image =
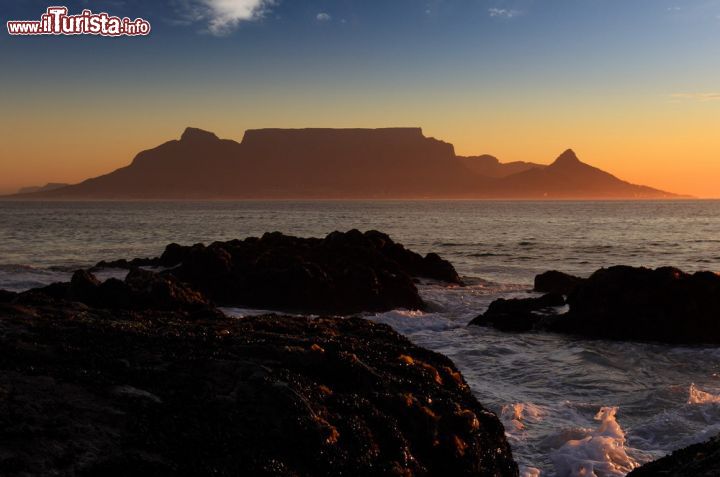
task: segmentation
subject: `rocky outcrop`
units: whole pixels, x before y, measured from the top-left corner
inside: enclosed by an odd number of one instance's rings
[[[235,320],[219,316],[189,320],[183,312],[162,309],[98,308],[57,298],[43,300],[46,290],[18,295],[0,306],[0,474],[4,476],[228,476],[233,475],[307,477],[339,475],[354,476],[518,476],[518,471],[499,420],[478,403],[460,374],[448,358],[416,346],[387,327],[361,319],[306,318],[269,315]],[[95,300],[100,286],[91,276],[79,272],[64,291],[85,301]],[[153,287],[158,279],[136,273],[126,284],[133,290],[137,282]],[[180,293],[177,308],[182,308],[187,300]]]
[[[688,274],[674,268],[667,267],[654,269],[617,266],[599,270],[592,275],[568,297],[569,311],[558,324],[559,331],[588,336],[614,339],[658,341],[672,343],[720,343],[720,276],[710,272]]]
[[[102,262],[98,265],[122,265],[137,263],[172,268],[163,274],[173,276],[220,304],[302,312],[340,313],[345,314],[366,311],[383,311],[397,308],[420,309],[425,307],[413,280],[418,277],[438,280],[454,284],[461,284],[460,278],[451,264],[433,253],[422,256],[395,242],[388,235],[375,231],[361,233],[355,229],[345,233],[335,232],[322,239],[292,237],[277,233],[268,233],[259,238],[214,243],[208,246],[200,244],[192,246],[169,245],[158,259],[124,262]]]
[[[670,455],[642,466],[629,473],[627,477],[655,477],[659,476],[686,477],[715,477],[720,475],[720,435],[707,442],[690,446],[674,452]]]
[[[582,283],[583,279],[578,277],[554,270],[545,272],[536,276],[534,280],[534,291],[544,293],[550,293],[564,295],[569,295]]]
[[[675,268],[667,267],[655,269],[616,266],[596,271],[587,279],[580,282],[566,299],[570,310],[554,319],[536,322],[542,329],[596,338],[624,340],[655,341],[670,343],[720,343],[720,276],[712,272],[685,273]],[[514,328],[509,325],[500,325],[501,320],[522,321],[527,319],[527,311],[522,302],[513,307],[498,303],[508,313],[488,322],[499,328]]]
[[[201,292],[195,291],[168,274],[158,274],[133,267],[123,281],[113,278],[101,282],[90,272],[83,270],[76,271],[69,283],[56,283],[43,288],[35,289],[20,294],[21,301],[45,301],[49,299],[82,303],[89,306],[108,309],[147,310],[145,309],[183,311],[212,314],[217,312]]]
[[[0,303],[7,303],[13,300],[17,295],[16,293],[4,290],[0,290]]]
[[[493,301],[486,312],[473,320],[469,325],[490,326],[503,331],[525,332],[535,329],[541,329],[548,326],[549,322],[556,314],[555,308],[565,305],[565,300],[562,295],[549,293],[540,297],[509,299],[500,299]]]

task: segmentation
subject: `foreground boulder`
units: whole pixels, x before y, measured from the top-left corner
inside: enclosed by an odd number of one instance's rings
[[[690,446],[674,452],[670,455],[642,466],[629,473],[627,477],[655,477],[659,476],[686,477],[715,477],[720,475],[720,435],[707,442]]]
[[[594,338],[666,342],[671,343],[720,343],[720,276],[712,272],[685,273],[677,269],[668,267],[654,269],[616,266],[596,271],[588,278],[580,282],[567,298],[569,308],[567,312],[552,319],[535,319],[533,323],[534,328],[573,334]],[[488,324],[497,328],[513,331],[525,331],[526,327],[517,328],[516,323],[526,323],[532,314],[543,314],[543,307],[532,301],[519,302],[509,304],[502,301],[494,302],[488,311],[492,319],[478,320],[472,324]],[[499,308],[503,313],[496,313]]]
[[[685,273],[675,268],[667,267],[654,269],[618,266],[596,271],[572,294],[568,297],[569,311],[558,323],[557,330],[570,333],[594,337],[614,339],[658,341],[672,343],[720,343],[720,276],[712,272]]]
[[[106,309],[147,310],[147,309],[204,313],[210,315],[219,313],[203,294],[190,288],[170,275],[164,275],[140,269],[131,269],[123,281],[113,278],[101,282],[90,272],[83,270],[76,271],[69,283],[58,283],[21,293],[19,297],[19,302],[27,302],[35,304],[50,299],[82,303],[89,306]]]
[[[536,276],[534,280],[534,291],[544,293],[549,293],[569,296],[583,281],[584,279],[558,271],[548,271]]]
[[[169,245],[160,258],[130,261],[102,262],[97,266],[122,266],[136,264],[160,266],[171,269],[166,272],[199,291],[215,302],[228,306],[242,306],[306,312],[331,313],[352,313],[366,311],[385,311],[397,308],[421,309],[425,307],[414,282],[414,278],[425,278],[461,285],[461,280],[451,264],[434,253],[422,256],[393,241],[388,235],[375,231],[362,233],[354,229],[346,233],[334,232],[323,239],[290,237],[279,233],[268,233],[259,238],[214,243],[208,246],[200,244],[192,246]]]
[[[500,299],[493,301],[486,312],[473,320],[469,325],[490,326],[503,331],[510,331],[523,332],[543,327],[555,314],[555,309],[566,304],[562,295],[549,293],[540,297],[509,299]]]
[[[361,319],[314,319],[273,315],[240,319],[224,318],[186,320],[182,312],[163,310],[100,309],[60,300],[32,303],[40,294],[20,295],[0,307],[0,476],[307,476],[518,476],[518,471],[499,420],[478,403],[450,359],[413,345],[388,327]]]

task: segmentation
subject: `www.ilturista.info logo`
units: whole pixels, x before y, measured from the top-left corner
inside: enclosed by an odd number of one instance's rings
[[[7,27],[9,35],[89,35],[112,36],[141,36],[148,35],[152,29],[149,22],[141,18],[132,20],[126,17],[122,18],[104,13],[95,14],[86,8],[80,15],[68,15],[68,8],[61,6],[48,7],[39,21],[7,21]]]

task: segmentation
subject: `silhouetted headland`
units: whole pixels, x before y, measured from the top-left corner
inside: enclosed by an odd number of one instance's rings
[[[12,197],[32,199],[299,199],[380,199],[384,198],[474,199],[645,199],[678,197],[674,194],[647,187],[631,184],[580,161],[572,150],[567,150],[549,166],[525,162],[501,163],[492,156],[461,157],[456,155],[452,144],[424,136],[420,128],[348,129],[274,129],[248,130],[241,143],[218,138],[215,134],[195,128],[187,128],[180,138],[138,154],[129,166],[75,185],[17,195]]]

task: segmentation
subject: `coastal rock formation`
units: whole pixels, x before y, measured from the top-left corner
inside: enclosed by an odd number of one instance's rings
[[[433,279],[455,284],[462,284],[460,278],[451,264],[433,253],[422,256],[395,242],[387,235],[376,231],[362,233],[354,229],[346,233],[334,232],[323,238],[299,238],[276,233],[268,233],[259,238],[214,243],[208,246],[200,244],[192,246],[169,245],[160,258],[135,262],[172,268],[163,274],[170,275],[198,290],[217,303],[228,306],[240,306],[309,312],[340,313],[344,314],[365,311],[383,311],[397,308],[420,309],[425,308],[412,277]],[[134,262],[102,262],[100,266],[124,266]]]
[[[720,475],[720,436],[717,436],[706,442],[694,445],[674,452],[670,455],[642,466],[629,473],[627,477],[655,477],[659,476],[686,477],[715,477]]]
[[[524,332],[543,327],[543,322],[547,327],[547,321],[549,317],[555,316],[555,308],[565,305],[565,300],[562,295],[551,293],[538,297],[515,299],[500,299],[493,301],[486,312],[473,320],[469,325],[491,326],[502,331]]]
[[[534,291],[544,293],[553,293],[568,296],[582,283],[583,279],[578,277],[554,270],[545,272],[536,276],[534,280]]]
[[[565,318],[558,322],[558,330],[587,336],[616,339],[661,341],[669,343],[720,343],[720,276],[712,272],[684,273],[676,268],[666,267],[655,269],[617,266],[599,270],[591,275],[568,299],[570,310]]]
[[[580,282],[567,298],[569,310],[555,319],[537,322],[542,329],[596,338],[627,340],[656,341],[670,343],[720,343],[720,275],[710,272],[685,273],[675,268],[667,267],[655,269],[616,266],[598,270],[587,279]],[[507,311],[506,316],[492,320],[478,320],[475,324],[489,324],[502,329],[514,326],[499,325],[499,321],[510,320],[521,321],[527,319],[526,303],[519,302],[510,306],[502,302],[495,306]]]
[[[140,269],[132,268],[123,282],[113,277],[101,283],[91,272],[79,270],[74,273],[69,283],[57,283],[41,288],[28,291],[20,294],[22,299],[39,300],[50,299],[77,302],[90,306],[110,309],[143,310],[147,309],[184,311],[211,314],[216,312],[202,293],[191,289],[171,275],[154,273]]]
[[[0,307],[0,474],[7,477],[32,476],[293,476],[518,476],[518,470],[498,418],[480,405],[451,361],[439,354],[415,346],[387,326],[360,319],[305,318],[272,315],[239,319],[218,316],[189,320],[183,312],[149,308],[144,310],[99,308],[46,296],[47,289],[14,296]],[[98,285],[91,276],[80,273],[65,290],[94,300]],[[127,285],[137,279],[146,283],[165,279],[136,276]],[[183,308],[187,300],[180,295],[176,308]]]

